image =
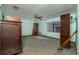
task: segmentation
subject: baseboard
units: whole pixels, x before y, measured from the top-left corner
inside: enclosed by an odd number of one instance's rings
[[[51,37],[43,35],[39,35],[37,36],[41,36],[53,39],[57,39],[58,41],[58,38]],[[24,35],[21,37],[25,37],[32,36],[34,35]]]
[[[24,35],[21,37],[26,37],[31,36],[33,35]]]
[[[40,36],[47,37],[53,39],[55,39],[60,40],[57,38],[51,37],[43,35],[38,35]]]

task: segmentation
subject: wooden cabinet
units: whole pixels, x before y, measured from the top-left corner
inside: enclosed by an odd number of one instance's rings
[[[0,54],[1,52],[1,27],[0,29]],[[1,20],[0,22],[0,28],[1,26]]]
[[[22,52],[22,46],[21,33],[21,22],[14,21],[4,20],[0,22],[0,54],[14,54]]]
[[[60,30],[60,45],[62,45],[67,39],[68,41],[68,39],[70,36],[70,14],[64,14],[66,15],[61,15],[61,22],[60,27],[61,25]],[[70,42],[67,42],[69,43],[65,45],[67,46],[64,47],[69,48],[70,48]]]

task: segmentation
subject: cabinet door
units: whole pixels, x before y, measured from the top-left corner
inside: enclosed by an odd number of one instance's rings
[[[15,54],[19,52],[21,52],[21,41],[22,43],[21,38],[21,33],[20,29],[21,29],[19,24],[5,23],[3,23],[2,26],[2,47],[4,54]]]

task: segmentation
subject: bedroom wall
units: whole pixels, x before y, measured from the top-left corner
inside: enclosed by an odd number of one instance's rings
[[[2,18],[1,6],[0,7],[0,21]]]
[[[22,36],[32,35],[33,25],[34,21],[32,20],[22,19]]]
[[[39,31],[41,34],[42,35],[52,37],[60,39],[60,33],[52,32],[47,32],[47,23],[49,22],[53,22],[60,21],[60,16],[58,17],[53,18],[46,20],[44,20],[40,21],[39,26]],[[70,23],[70,34],[71,36],[73,32],[74,33],[76,29],[76,23],[77,22],[73,21],[71,22]],[[76,13],[74,12],[72,13],[70,13],[70,17],[73,16],[73,18],[74,18],[76,17]],[[75,42],[76,41],[75,36],[76,35],[74,35],[71,40],[73,42]],[[74,19],[72,19],[74,20],[76,19]]]
[[[33,22],[33,20],[23,19],[21,17],[22,25],[22,36],[32,35]],[[5,14],[7,17],[9,15],[14,16],[18,16],[16,13],[18,12],[15,13],[11,11],[10,13],[9,9]],[[1,10],[0,12],[0,20],[1,18]],[[22,16],[23,16],[23,15],[22,14]]]
[[[5,16],[16,16],[20,17],[20,18],[22,22],[22,36],[32,35],[32,30],[34,21],[30,19],[25,19],[28,17],[23,17],[26,15],[23,14],[23,10],[18,9],[20,10],[15,10],[10,7],[9,9],[7,8],[5,7],[7,6],[2,5],[3,7],[3,12]]]
[[[70,26],[70,35],[72,35],[76,30],[76,20],[75,22],[76,13],[71,13],[70,16],[73,16],[73,19],[71,19]],[[76,42],[76,33],[71,39],[72,42]]]
[[[77,53],[79,56],[79,3],[77,6],[77,20],[78,18],[77,22],[78,24],[77,31],[78,29],[77,36]]]
[[[22,36],[28,35],[32,35],[32,31],[34,20],[32,20],[24,18],[24,16],[23,12],[21,12],[23,10],[13,10],[11,7],[10,9],[2,8],[7,10],[3,10],[5,15],[6,16],[10,15],[11,16],[20,16],[22,19],[22,23],[23,21],[22,26]],[[60,39],[60,33],[52,32],[47,32],[47,24],[48,22],[52,22],[55,21],[53,22],[60,21],[60,17],[58,15],[61,15],[62,14],[71,12],[71,15],[75,16],[74,15],[73,11],[74,13],[75,11],[75,9],[71,10],[67,12],[66,10],[66,12],[62,12],[58,14],[57,15],[57,17],[54,17],[54,16],[51,18],[47,20],[43,20],[37,23],[39,23],[39,31],[41,34],[42,35],[49,36],[50,37],[54,37]],[[71,33],[73,33],[75,29],[75,23],[71,23]],[[73,37],[72,40],[73,41],[75,41]],[[3,7],[4,7],[4,6],[3,5]],[[19,13],[20,12],[20,15]],[[28,28],[27,29],[27,27],[28,27]],[[73,28],[74,28],[74,29],[73,30]],[[26,32],[26,30],[27,30],[27,31]]]
[[[49,22],[53,22],[60,21],[60,17],[54,17],[56,18],[52,18],[47,20],[42,20],[39,24],[39,31],[41,34],[42,35],[43,35],[56,38],[60,38],[60,33],[52,32],[47,32],[47,23]]]

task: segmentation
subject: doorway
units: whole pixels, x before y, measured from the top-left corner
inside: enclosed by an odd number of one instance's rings
[[[34,23],[33,28],[32,36],[33,35],[34,36],[38,36],[38,23]]]

